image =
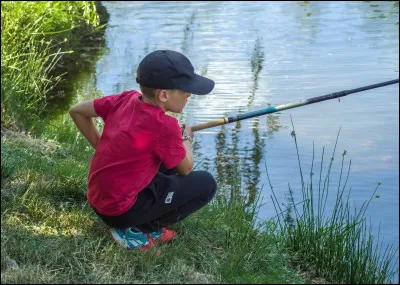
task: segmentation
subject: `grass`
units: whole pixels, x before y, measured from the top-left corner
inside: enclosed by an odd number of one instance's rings
[[[305,283],[288,265],[273,233],[275,224],[264,225],[272,230],[260,232],[255,226],[255,213],[258,206],[248,207],[240,201],[217,199],[211,204],[173,227],[181,236],[169,246],[158,245],[156,249],[162,251],[160,256],[127,250],[120,247],[110,238],[106,227],[95,215],[85,199],[88,162],[93,150],[79,152],[69,144],[33,138],[25,135],[6,131],[2,137],[2,203],[1,207],[2,223],[1,253],[2,283],[186,283]],[[15,261],[17,265],[11,266],[10,260]]]
[[[59,67],[69,59],[85,38],[102,30],[105,25],[100,25],[100,18],[96,11],[96,1],[4,1],[1,5],[1,26],[2,30],[1,37],[2,44],[1,53],[1,92],[2,126],[15,124],[24,129],[30,129],[35,121],[40,120],[40,116],[45,110],[49,100],[61,99],[62,95],[56,92],[56,88],[66,75]]]
[[[351,214],[348,199],[343,200],[346,183],[350,170],[342,178],[345,153],[342,154],[341,172],[334,210],[331,216],[326,216],[325,205],[329,188],[329,178],[334,159],[332,154],[325,178],[322,174],[323,160],[321,164],[319,190],[313,192],[312,169],[310,175],[311,183],[306,185],[302,177],[303,200],[295,202],[292,193],[288,209],[281,209],[271,186],[273,194],[271,198],[276,206],[277,218],[258,223],[259,199],[249,205],[243,195],[226,195],[226,191],[218,191],[216,199],[210,204],[171,228],[179,232],[179,238],[168,246],[159,245],[148,254],[127,250],[120,247],[109,237],[107,228],[95,214],[87,203],[86,194],[88,164],[93,152],[81,135],[76,136],[70,120],[54,131],[54,137],[63,140],[70,138],[67,142],[32,137],[24,134],[3,130],[1,149],[2,156],[1,167],[2,182],[1,199],[1,244],[2,283],[242,283],[304,283],[311,280],[321,283],[390,283],[396,270],[390,266],[395,251],[389,247],[384,256],[380,256],[373,236],[367,229],[363,215],[374,194],[359,210]],[[232,181],[232,188],[238,189],[240,181]],[[292,132],[297,149],[296,133]],[[156,255],[157,250],[161,250],[161,256]],[[64,137],[56,134],[64,132]],[[298,156],[301,174],[301,164]]]

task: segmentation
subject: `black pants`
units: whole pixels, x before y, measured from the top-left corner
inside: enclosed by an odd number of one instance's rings
[[[164,170],[163,172],[158,172],[150,184],[143,190],[139,192],[138,197],[134,205],[126,212],[118,216],[105,216],[100,214],[95,211],[108,226],[118,228],[123,228],[135,226],[146,233],[149,232],[158,231],[163,227],[176,223],[206,205],[214,197],[217,186],[214,177],[209,173],[205,171],[192,171],[188,176],[180,176]]]

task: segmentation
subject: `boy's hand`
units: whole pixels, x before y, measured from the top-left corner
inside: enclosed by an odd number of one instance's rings
[[[188,124],[182,124],[181,127],[182,132],[182,136],[190,136],[193,140],[194,134],[191,130],[191,126]]]
[[[193,157],[192,146],[192,142],[188,143],[183,143],[184,147],[186,151],[186,155],[184,159],[180,162],[176,168],[178,174],[183,176],[187,175],[192,171],[193,167]],[[187,124],[182,124],[181,127],[182,132],[182,136],[188,136],[192,138],[192,140],[194,135],[191,130],[191,126]],[[183,142],[188,142],[188,140],[184,140]]]

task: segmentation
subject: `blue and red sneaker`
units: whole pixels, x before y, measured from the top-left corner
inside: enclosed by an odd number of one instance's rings
[[[120,245],[125,248],[135,249],[142,250],[146,250],[153,247],[155,243],[154,239],[150,236],[148,236],[135,227],[129,228],[111,228],[110,233],[113,239]]]
[[[147,235],[155,240],[155,241],[160,242],[165,242],[169,243],[171,240],[177,236],[177,233],[174,231],[170,230],[166,228],[162,228],[160,231],[156,232],[152,232],[147,234]]]

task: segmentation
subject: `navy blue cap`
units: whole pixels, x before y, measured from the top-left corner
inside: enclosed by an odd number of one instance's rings
[[[179,89],[197,95],[205,95],[211,92],[215,85],[214,81],[194,73],[194,68],[189,59],[179,52],[168,50],[157,50],[145,56],[140,63],[138,67],[138,75],[136,78],[136,82],[143,86],[158,89]]]

